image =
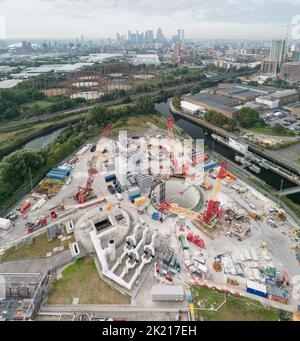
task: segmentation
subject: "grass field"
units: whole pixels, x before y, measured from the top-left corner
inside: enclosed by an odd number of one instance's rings
[[[39,236],[34,239],[32,244],[28,245],[23,245],[18,247],[14,247],[8,250],[6,250],[4,255],[0,257],[0,263],[17,260],[45,258],[47,253],[52,251],[54,247],[64,246],[64,250],[67,250],[69,244],[75,241],[74,240],[73,237],[66,241],[62,242],[57,238],[53,240],[53,241],[49,243],[46,234],[44,234]]]
[[[261,127],[257,128],[252,128],[248,130],[251,131],[261,134],[273,136],[280,136],[293,137],[294,135],[287,129],[282,133],[280,134],[275,132],[275,131],[268,127]]]
[[[202,318],[206,321],[279,321],[279,311],[275,308],[263,306],[261,303],[250,299],[231,295],[226,295],[226,303],[217,311],[205,311],[195,310],[196,318],[198,321]],[[221,292],[210,289],[204,287],[194,286],[192,290],[194,300],[195,308],[208,309],[214,308],[215,309],[221,305],[225,298],[225,294]]]
[[[118,291],[110,286],[100,278],[100,277],[92,257],[84,257],[79,259],[76,263],[69,266],[62,272],[62,278],[57,279],[53,282],[48,295],[47,304],[71,304],[74,297],[75,298],[79,298],[79,304],[130,304],[130,298],[122,294]]]
[[[53,103],[49,102],[51,101],[43,100],[37,100],[39,101],[35,101],[31,102],[21,105],[21,108],[27,109],[31,109],[32,107],[37,106],[41,108],[41,109],[45,109],[51,106]]]
[[[59,119],[59,118],[43,122],[41,122],[24,127],[13,128],[5,132],[1,132],[0,137],[0,151],[13,146],[29,138],[38,134],[44,130],[53,126],[54,127],[60,125],[66,124],[74,120],[84,118],[85,112],[80,114],[76,114],[65,117]]]

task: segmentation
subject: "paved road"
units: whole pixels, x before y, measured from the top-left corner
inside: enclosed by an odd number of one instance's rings
[[[47,305],[41,307],[37,320],[47,319],[51,319],[51,316],[56,315],[64,314],[87,313],[96,317],[122,319],[128,319],[134,321],[173,321],[177,320],[178,314],[178,308],[165,307],[161,308],[144,307],[129,305],[82,305]],[[187,309],[182,309],[182,321],[188,321],[188,314]]]
[[[38,259],[24,260],[12,261],[0,264],[0,273],[26,273],[45,272],[46,270],[59,268],[73,261],[70,250],[66,250],[56,255],[46,259]]]

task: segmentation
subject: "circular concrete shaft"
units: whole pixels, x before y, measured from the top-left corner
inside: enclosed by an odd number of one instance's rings
[[[203,195],[200,189],[188,183],[187,181],[178,179],[171,179],[166,182],[166,202],[178,204],[181,208],[193,209],[197,208],[197,211],[201,209],[203,205]],[[160,203],[160,184],[154,189],[154,195],[157,201]]]

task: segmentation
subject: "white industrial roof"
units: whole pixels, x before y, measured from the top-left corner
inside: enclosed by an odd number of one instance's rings
[[[185,101],[181,101],[181,107],[184,109],[186,109],[190,111],[195,112],[200,110],[204,110],[205,108],[190,102]]]
[[[153,286],[152,287],[152,295],[184,295],[184,289],[182,285],[176,285],[172,286],[166,285],[155,285]]]
[[[157,55],[153,54],[143,54],[139,55],[136,55],[136,56],[133,61],[133,64],[136,65],[146,64],[147,65],[160,65],[159,57]]]
[[[0,89],[7,89],[15,87],[16,85],[22,82],[22,80],[20,79],[13,79],[9,80],[5,80],[0,82]]]
[[[247,288],[250,288],[255,290],[258,291],[262,292],[267,293],[267,290],[266,285],[252,281],[248,280],[247,283]]]
[[[295,95],[299,92],[295,89],[289,89],[287,90],[277,91],[271,95],[273,96],[271,97],[280,98],[287,96],[294,95]]]

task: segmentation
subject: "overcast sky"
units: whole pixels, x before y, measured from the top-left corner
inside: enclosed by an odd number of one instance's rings
[[[117,32],[124,33],[128,31],[162,28],[166,36],[174,35],[179,27],[185,29],[187,38],[285,38],[287,24],[291,23],[293,17],[300,14],[300,0],[0,0],[0,13],[6,24],[6,38],[71,38],[78,37],[82,34],[87,38],[97,38],[114,37]],[[3,21],[0,17],[0,31]]]

